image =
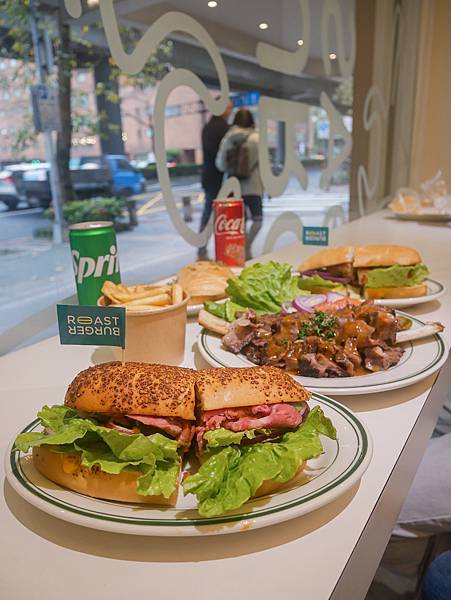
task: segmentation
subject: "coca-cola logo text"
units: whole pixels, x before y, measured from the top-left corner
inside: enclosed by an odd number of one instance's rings
[[[224,214],[220,214],[217,218],[215,222],[215,235],[229,235],[233,236],[244,235],[244,218],[233,218],[227,219],[227,216]]]

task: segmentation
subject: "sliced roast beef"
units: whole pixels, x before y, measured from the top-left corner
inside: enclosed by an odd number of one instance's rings
[[[365,358],[365,366],[369,371],[376,372],[387,369],[392,366],[398,363],[403,353],[402,349],[398,347],[391,347],[383,343],[379,346],[375,346],[371,348],[367,348],[364,350]]]

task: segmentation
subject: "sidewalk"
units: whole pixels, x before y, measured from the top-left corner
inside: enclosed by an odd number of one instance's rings
[[[0,245],[0,332],[8,329],[34,313],[76,292],[68,243],[54,247],[50,242],[35,240],[30,236]],[[118,248],[120,257],[122,280],[127,283],[151,282],[173,274],[184,265],[196,259],[197,250],[185,242],[175,230],[167,214],[164,204],[160,203],[139,218],[139,226],[133,230],[118,234]],[[254,243],[253,256],[261,254],[267,233],[275,219],[283,212],[291,210],[298,214],[305,225],[321,225],[327,208],[333,205],[347,206],[347,190],[342,189],[332,192],[320,192],[295,194],[291,193],[276,199],[264,200],[265,211],[264,225]],[[194,202],[192,229],[198,230],[202,205]],[[288,233],[280,238],[279,246],[295,241],[293,233]],[[214,257],[213,244],[211,239],[209,246],[210,257]],[[197,196],[197,187],[190,185],[193,197]]]

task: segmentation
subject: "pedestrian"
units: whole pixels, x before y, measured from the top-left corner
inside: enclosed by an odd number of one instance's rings
[[[261,178],[258,157],[259,134],[252,114],[248,109],[239,109],[235,115],[233,125],[225,135],[220,145],[216,159],[216,165],[219,170],[225,172],[229,177],[234,176],[240,178],[242,196],[245,206],[246,218],[252,218],[252,224],[246,234],[246,259],[251,259],[251,246],[262,226],[263,216],[262,202],[263,190],[263,184]]]
[[[203,158],[202,177],[201,181],[205,197],[203,210],[200,225],[200,233],[204,230],[207,225],[210,218],[213,206],[213,202],[218,196],[223,180],[223,173],[216,168],[215,161],[220,144],[229,127],[228,120],[233,108],[233,103],[229,100],[225,111],[222,115],[218,116],[213,115],[203,128],[202,133],[202,144]],[[201,247],[198,251],[198,259],[207,259],[207,247]]]

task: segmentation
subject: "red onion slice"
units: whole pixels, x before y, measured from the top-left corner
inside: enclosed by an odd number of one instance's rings
[[[325,280],[333,281],[334,282],[346,284],[351,282],[351,278],[345,277],[340,277],[334,276],[324,271],[316,270],[308,270],[300,273],[304,276],[312,276],[317,275],[321,277]]]
[[[289,301],[282,303],[281,308],[281,310],[282,314],[286,315],[291,314],[298,312],[294,307],[291,301]]]
[[[293,300],[293,307],[299,312],[303,312],[313,314],[316,306],[322,304],[327,301],[327,296],[324,294],[313,294],[311,295],[301,295],[297,297]]]
[[[337,292],[328,292],[326,296],[327,300],[327,302],[333,302],[331,303],[347,298],[347,296],[343,294],[341,294]]]

